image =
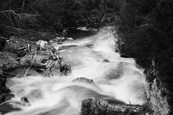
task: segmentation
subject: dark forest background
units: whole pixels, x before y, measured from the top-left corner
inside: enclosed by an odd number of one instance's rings
[[[0,5],[1,9],[0,10],[0,23],[1,35],[7,36],[15,34],[17,35],[25,29],[30,29],[38,31],[52,31],[57,32],[61,31],[65,28],[74,27],[96,25],[98,26],[106,21],[109,21],[113,19],[109,19],[106,17],[112,18],[116,15],[111,15],[117,13],[113,11],[115,11],[116,7],[115,6],[116,2],[113,0],[1,0]]]

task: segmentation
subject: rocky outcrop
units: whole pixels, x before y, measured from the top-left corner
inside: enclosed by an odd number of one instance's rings
[[[142,106],[138,105],[132,105],[122,104],[124,105],[120,104],[109,104],[107,101],[94,99],[87,99],[82,102],[82,106],[81,115],[152,115],[152,111],[147,107]]]
[[[71,67],[65,63],[64,62],[63,58],[62,58],[57,50],[47,42],[42,40],[37,42],[31,41],[16,37],[11,37],[10,39],[6,40],[6,44],[5,45],[0,53],[0,104],[8,100],[10,100],[12,95],[14,94],[10,94],[10,90],[6,87],[6,82],[7,78],[14,77],[26,77],[32,75],[36,76],[37,75],[41,74],[42,76],[49,77],[53,75],[54,74],[62,75],[66,75],[70,73],[71,71]]]
[[[170,108],[168,102],[168,96],[163,93],[166,92],[166,88],[164,88],[162,84],[158,79],[154,79],[154,82],[152,84],[148,84],[146,93],[148,98],[148,100],[150,103],[151,107],[154,112],[154,114],[152,115],[168,115],[170,111]]]
[[[145,72],[147,81],[146,90],[146,95],[151,108],[154,112],[153,111],[153,115],[172,115],[171,110],[171,104],[169,103],[171,96],[171,95],[165,86],[165,82],[164,82],[159,79],[159,75],[157,71],[156,71],[154,67],[149,68],[151,69],[145,70]]]
[[[7,71],[10,73],[9,71],[13,71],[20,68],[25,68],[23,67],[36,70],[38,72],[45,73],[45,75],[50,74],[47,72],[51,72],[52,69],[59,69],[59,72],[63,74],[68,74],[64,72],[70,72],[70,68],[68,65],[63,62],[63,58],[62,58],[57,50],[47,42],[36,42],[20,39],[21,38],[11,37],[7,42],[7,43],[2,52],[0,52],[0,69],[3,71]],[[69,71],[66,71],[67,68]]]

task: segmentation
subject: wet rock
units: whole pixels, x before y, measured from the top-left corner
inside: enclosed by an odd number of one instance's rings
[[[5,76],[14,76],[18,75],[22,77],[22,75],[26,76],[27,75],[33,75],[32,73],[38,74],[37,73],[37,72],[41,73],[46,76],[52,74],[52,70],[53,70],[55,74],[55,71],[59,72],[64,75],[71,73],[71,66],[70,66],[65,63],[64,62],[62,56],[60,59],[60,55],[58,51],[52,46],[47,42],[43,40],[40,40],[36,42],[31,41],[16,37],[11,37],[7,42],[6,46],[4,47],[3,52],[0,52],[0,69],[4,71],[4,72],[8,74],[8,75]],[[22,69],[20,68],[25,69],[24,70],[18,71],[16,71]],[[23,68],[28,68],[26,69]]]
[[[154,79],[153,83],[147,83],[149,84],[145,87],[147,88],[146,92],[149,103],[150,102],[152,110],[154,111],[154,114],[152,115],[168,115],[168,114],[170,111],[169,103],[168,103],[169,101],[167,100],[169,100],[166,88],[163,85],[160,80],[156,79]]]
[[[133,57],[125,54],[124,54],[120,53],[120,57],[125,58],[130,58]]]
[[[71,73],[71,66],[66,64],[60,64],[60,71],[62,75],[67,75]]]
[[[106,77],[108,80],[117,79],[121,77],[124,73],[124,64],[126,63],[119,63],[117,67],[118,68],[112,69],[109,70],[107,75],[106,76]]]
[[[107,62],[106,63],[110,62],[108,59],[104,59],[103,62]]]
[[[5,52],[0,52],[0,69],[2,70],[6,70],[12,68],[19,67],[19,64],[20,66],[18,59],[17,61],[18,58],[16,57],[18,56],[13,53]]]
[[[82,104],[81,115],[152,115],[152,112],[148,108],[138,105],[130,105],[122,104],[124,105],[118,104],[109,104],[107,101],[94,99],[88,99],[83,101],[82,100]]]
[[[4,94],[3,94],[5,98],[5,101],[10,100],[14,97],[15,97],[14,94],[6,93]]]
[[[16,104],[17,106],[17,104],[20,105],[16,102],[10,101],[6,101],[8,102],[5,102],[1,104],[0,105],[0,112],[2,112],[4,114],[14,111],[17,111],[22,110],[20,108],[12,106]]]
[[[8,93],[4,93],[0,95],[0,103],[2,103],[6,101],[10,100],[14,97],[16,97],[12,94]]]
[[[91,83],[93,84],[95,82],[91,79],[89,79],[82,77],[81,77],[74,79],[73,82],[78,82]]]
[[[73,41],[73,38],[72,37],[68,37],[67,40],[72,41]]]
[[[4,48],[3,47],[3,51],[5,51],[13,53],[20,57],[21,57],[27,54],[31,48],[31,46],[34,46],[34,42],[26,40],[27,39],[23,39],[16,37],[12,36],[8,41],[7,39],[7,42]]]
[[[8,72],[9,74],[8,78],[9,77],[20,77],[31,76],[35,76],[40,75],[35,69],[27,67],[21,67],[19,68],[13,69],[13,70]]]
[[[28,99],[26,97],[22,97],[21,100],[27,103],[29,103]]]
[[[74,46],[74,48],[78,46],[76,45],[66,45],[59,47],[58,51],[59,50],[64,50],[69,48],[73,48]]]

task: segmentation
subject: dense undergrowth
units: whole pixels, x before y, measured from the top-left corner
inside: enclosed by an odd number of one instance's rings
[[[115,10],[117,9],[115,4],[119,4],[119,3],[112,0],[1,0],[0,5],[1,6],[0,13],[0,28],[1,32],[0,34],[4,36],[17,35],[21,35],[26,29],[30,29],[38,31],[48,31],[57,32],[61,31],[65,28],[81,26],[88,26],[93,25],[97,26],[106,22],[114,20],[116,18],[111,14],[116,13]]]

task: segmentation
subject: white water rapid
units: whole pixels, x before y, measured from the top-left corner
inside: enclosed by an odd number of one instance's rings
[[[53,77],[31,76],[20,78],[12,78],[7,85],[15,96],[11,101],[11,105],[15,108],[21,108],[21,111],[14,111],[4,115],[80,115],[81,108],[81,104],[82,100],[92,98],[102,99],[109,100],[117,100],[127,104],[141,104],[145,103],[145,99],[144,95],[145,89],[144,87],[145,83],[145,79],[143,74],[143,70],[138,69],[135,65],[134,59],[125,58],[121,58],[117,52],[115,52],[116,47],[115,40],[114,36],[110,33],[110,27],[106,27],[101,29],[96,35],[89,37],[75,40],[71,41],[67,41],[62,44],[52,43],[52,44],[56,49],[61,48],[60,53],[63,57],[66,63],[71,65],[72,69],[72,73],[67,76],[54,75]],[[95,83],[82,82],[78,81],[74,82],[73,80],[80,77],[83,77],[88,79],[92,79]],[[15,102],[21,102],[21,97],[26,97],[29,101],[29,103],[21,104]]]

